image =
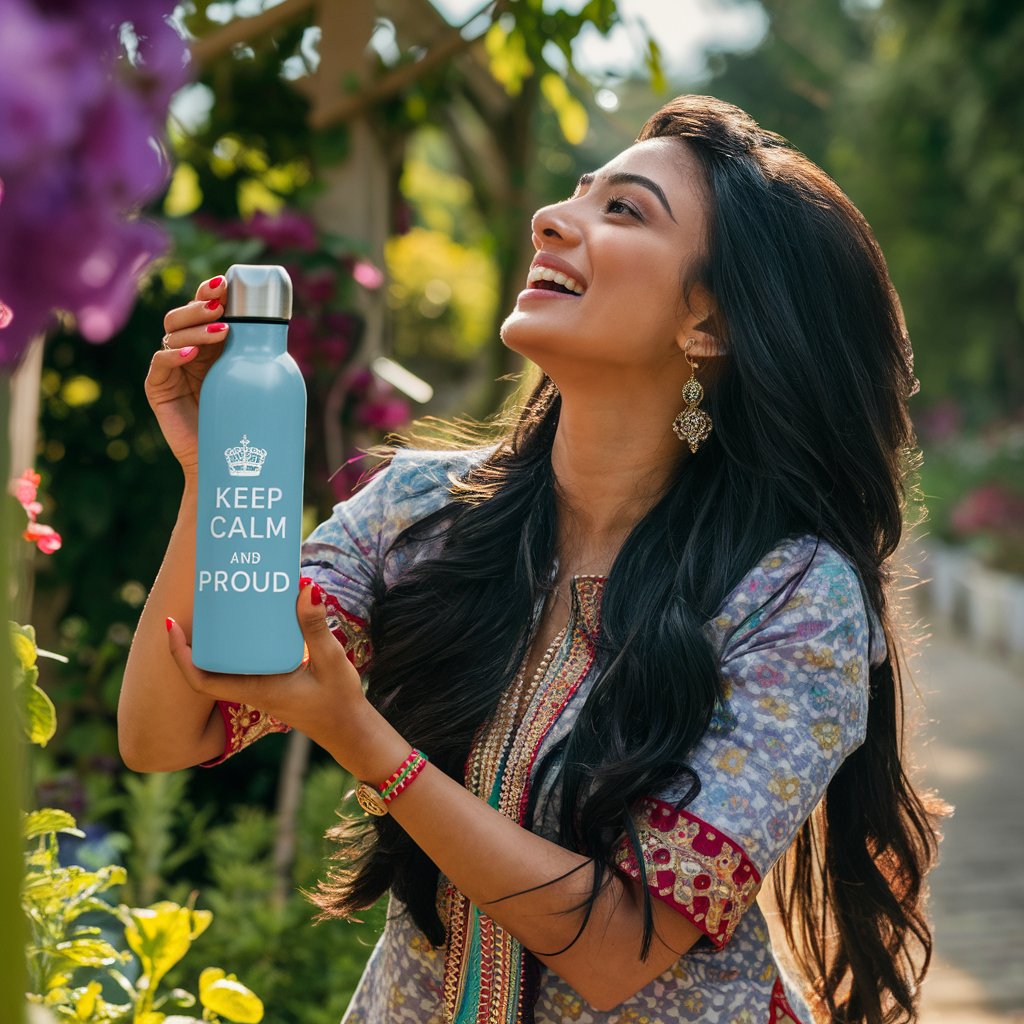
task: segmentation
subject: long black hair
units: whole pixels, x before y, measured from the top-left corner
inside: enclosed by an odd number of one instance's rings
[[[702,628],[739,581],[785,536],[810,533],[849,557],[883,626],[889,656],[871,670],[867,739],[842,765],[775,875],[788,939],[829,1020],[875,1023],[915,1019],[916,990],[931,957],[931,936],[924,910],[924,877],[935,857],[938,806],[913,791],[903,761],[901,645],[891,601],[897,548],[915,506],[920,455],[906,403],[917,388],[902,312],[880,250],[866,221],[833,180],[781,138],[732,105],[702,95],[675,98],[649,119],[638,138],[676,137],[699,161],[708,217],[701,259],[686,270],[680,294],[699,284],[715,299],[705,329],[725,345],[720,371],[704,390],[715,430],[624,541],[604,586],[598,647],[602,670],[573,727],[538,767],[532,798],[549,772],[560,789],[559,843],[594,860],[589,911],[609,872],[611,846],[625,833],[642,859],[629,808],[637,798],[689,773],[691,800],[700,785],[686,760],[707,728],[722,686],[715,655]],[[493,711],[527,650],[532,610],[554,556],[556,500],[550,453],[562,403],[558,387],[543,372],[522,403],[501,419],[493,452],[452,487],[452,502],[400,534],[395,545],[439,541],[438,554],[417,561],[388,588],[379,578],[369,623],[373,657],[366,694],[400,733],[459,783],[474,733]],[[437,908],[438,869],[399,826],[387,816],[336,826],[338,865],[313,895],[324,915],[350,917],[391,889],[435,948],[447,939]],[[653,928],[650,895],[645,889],[641,956],[647,957]]]

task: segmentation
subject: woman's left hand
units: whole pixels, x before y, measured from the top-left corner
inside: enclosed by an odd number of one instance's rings
[[[358,754],[352,747],[366,733],[358,726],[362,716],[373,711],[363,692],[359,673],[347,656],[344,648],[328,628],[322,592],[317,585],[303,579],[297,601],[297,618],[309,653],[300,666],[291,672],[268,675],[241,675],[210,672],[196,667],[184,631],[173,619],[167,619],[170,652],[186,680],[196,692],[215,699],[241,703],[254,707],[297,729],[328,750],[344,767],[349,755]]]

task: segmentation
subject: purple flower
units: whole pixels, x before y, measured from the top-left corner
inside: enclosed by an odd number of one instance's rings
[[[170,172],[163,145],[168,101],[188,77],[187,47],[167,21],[171,0],[99,0],[88,4],[66,0],[5,0],[0,48],[0,296],[5,311],[0,320],[0,364],[14,366],[32,337],[50,326],[53,309],[67,310],[76,317],[79,331],[90,341],[103,342],[123,326],[134,304],[138,278],[147,264],[167,248],[165,236],[156,225],[133,217],[134,209],[164,189]],[[134,27],[138,47],[131,61],[121,55],[120,26],[127,21]]]

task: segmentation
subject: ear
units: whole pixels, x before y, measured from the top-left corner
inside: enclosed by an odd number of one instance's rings
[[[689,330],[680,330],[676,336],[676,343],[681,353],[685,352],[693,361],[726,355],[724,348],[715,336],[705,331],[691,329]],[[686,345],[692,338],[692,343],[687,352]]]
[[[711,331],[714,323],[714,315],[717,309],[714,297],[700,284],[694,286],[688,296],[687,311],[681,322],[675,340],[681,352],[685,350],[688,340],[694,339],[688,351],[689,356],[695,360],[725,355],[725,348]]]

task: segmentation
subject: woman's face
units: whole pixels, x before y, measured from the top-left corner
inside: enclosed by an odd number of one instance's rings
[[[671,365],[673,387],[678,368],[685,369],[680,349],[701,317],[687,309],[680,293],[685,271],[698,256],[703,243],[705,219],[698,167],[686,146],[674,139],[653,139],[633,145],[592,174],[585,174],[572,197],[540,209],[533,218],[532,237],[537,253],[515,307],[502,326],[503,343],[540,365],[562,388],[567,381],[609,371],[657,375]],[[702,334],[690,355],[707,355],[708,338]],[[691,300],[694,306],[707,305],[698,292]]]

